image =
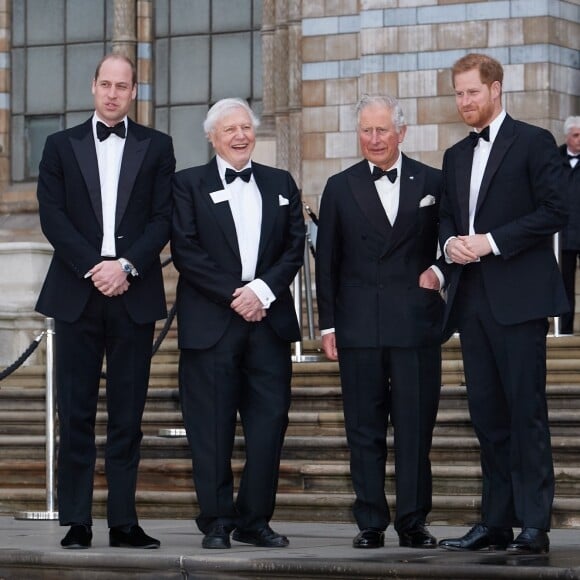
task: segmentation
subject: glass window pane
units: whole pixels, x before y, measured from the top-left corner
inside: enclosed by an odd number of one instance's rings
[[[103,44],[83,44],[72,46],[67,46],[67,60],[66,91],[67,103],[66,108],[69,110],[85,110],[93,107],[93,97],[91,91],[91,86],[97,64],[103,55]]]
[[[65,117],[65,128],[69,128],[80,124],[86,121],[93,116],[94,108],[91,108],[90,110],[67,113]]]
[[[24,122],[24,115],[12,116],[11,137],[11,167],[12,179],[15,181],[20,181],[24,180],[25,153]]]
[[[24,2],[12,2],[12,42],[13,46],[22,46],[25,42],[25,6]]]
[[[253,0],[254,9],[253,16],[253,24],[254,30],[259,30],[262,25],[262,0]]]
[[[25,99],[24,95],[26,66],[25,65],[25,49],[12,49],[11,77],[12,81],[11,96],[12,114],[24,113]]]
[[[50,44],[56,44],[64,42],[64,0],[27,0],[27,45]]]
[[[225,97],[235,96],[247,99],[251,97],[251,32],[244,33],[214,36],[212,46],[212,102]]]
[[[236,0],[235,5],[235,9],[233,9],[231,0],[213,0],[213,9],[212,29],[216,32],[224,32],[246,30],[252,29],[252,0]]]
[[[61,117],[57,116],[49,117],[32,117],[27,119],[27,177],[38,177],[38,168],[47,136],[61,129]]]
[[[27,55],[27,68],[26,107],[27,113],[61,113],[64,109],[64,96],[63,92],[64,82],[64,51],[63,46],[52,47],[30,48]]]
[[[164,105],[168,103],[169,71],[168,61],[169,55],[168,45],[169,41],[166,39],[156,40],[155,47],[155,101],[157,105]]]
[[[209,37],[205,36],[175,38],[171,40],[170,67],[170,100],[171,104],[192,103],[207,103],[209,96]]]
[[[106,28],[105,32],[107,41],[112,38],[113,25],[114,15],[115,14],[114,7],[114,0],[106,0],[106,18],[105,16],[106,24]],[[107,52],[111,51],[109,46]]]
[[[155,21],[155,33],[156,37],[165,36],[169,35],[169,13],[168,0],[156,0],[155,5],[154,15]]]
[[[170,131],[174,141],[174,146],[178,170],[187,167],[206,163],[210,157],[210,147],[202,127],[207,111],[207,105],[199,105],[201,106],[172,107],[170,114]]]
[[[75,0],[67,2],[66,13],[66,37],[68,42],[86,42],[98,40],[102,40],[104,36],[104,11],[105,7],[103,2],[96,2],[93,0]]]
[[[167,107],[157,108],[155,111],[155,128],[160,131],[167,133],[169,133],[169,113]]]
[[[210,14],[210,4],[209,0],[171,0],[171,35],[205,33],[209,32]]]

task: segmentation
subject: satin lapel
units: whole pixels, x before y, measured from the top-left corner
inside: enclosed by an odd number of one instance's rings
[[[273,191],[267,173],[267,169],[257,164],[252,164],[254,178],[262,199],[262,210],[261,229],[258,256],[259,260],[276,224],[276,214],[278,210],[279,203],[279,195],[283,192]]]
[[[102,218],[102,212],[101,191],[97,157],[92,128],[92,121],[88,120],[79,129],[79,136],[70,136],[71,146],[78,163],[85,182],[93,209],[97,220],[102,229],[103,225]]]
[[[120,171],[117,194],[117,198],[115,220],[115,228],[118,227],[126,210],[135,182],[138,173],[142,165],[143,161],[151,140],[150,138],[140,139],[134,134],[139,130],[135,128],[135,124],[129,121],[129,128],[127,134]]]
[[[401,171],[399,194],[399,205],[396,219],[392,229],[391,243],[387,251],[388,252],[408,238],[409,235],[414,235],[417,221],[417,213],[422,194],[430,192],[424,192],[424,184],[425,176],[424,172],[420,171],[403,155]]]
[[[513,121],[510,116],[506,116],[493,143],[488,161],[484,173],[478,196],[476,211],[477,212],[485,200],[487,194],[493,177],[501,164],[502,160],[516,138]]]
[[[471,171],[473,162],[473,145],[469,138],[466,138],[458,144],[457,148],[455,164],[456,176],[456,188],[461,217],[462,233],[467,235],[469,231],[469,210],[470,188]]]
[[[354,167],[352,172],[348,173],[347,178],[352,195],[363,213],[368,220],[379,233],[386,238],[390,236],[392,228],[380,200],[369,169],[368,162],[364,160]]]
[[[206,166],[206,172],[201,181],[201,193],[210,210],[224,234],[227,241],[235,255],[241,260],[234,220],[229,203],[226,199],[215,204],[210,194],[214,192],[223,190],[224,188],[218,172],[217,162],[215,156]]]

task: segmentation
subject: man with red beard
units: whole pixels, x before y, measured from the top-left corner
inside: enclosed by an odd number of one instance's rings
[[[554,477],[546,399],[546,337],[549,317],[567,312],[568,304],[552,246],[552,236],[567,223],[567,210],[562,165],[555,140],[548,131],[510,118],[501,105],[503,70],[499,62],[483,54],[469,54],[454,63],[452,74],[457,109],[463,121],[475,131],[445,152],[443,164],[443,191],[440,215],[440,241],[447,261],[454,264],[447,283],[446,333],[457,329],[460,333],[469,407],[473,425],[481,446],[482,486],[481,521],[461,538],[441,540],[440,547],[452,550],[506,549],[513,553],[546,553],[549,549],[548,535],[554,491]],[[512,528],[516,526],[523,528],[514,541]]]

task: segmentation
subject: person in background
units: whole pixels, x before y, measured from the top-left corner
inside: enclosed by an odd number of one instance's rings
[[[560,334],[574,334],[575,298],[575,283],[578,257],[580,256],[580,170],[578,163],[580,156],[580,116],[569,116],[564,123],[564,130],[566,137],[566,142],[559,148],[567,177],[567,189],[569,212],[569,219],[568,226],[562,230],[560,242],[561,250],[561,269],[567,296],[570,304],[570,311],[562,316],[560,320]]]
[[[208,112],[203,128],[216,153],[208,164],[179,171],[174,178],[174,213],[171,250],[179,276],[177,291],[178,338],[180,351],[179,384],[183,417],[193,461],[193,476],[200,512],[196,521],[204,536],[201,547],[210,549],[231,548],[230,533],[236,541],[263,547],[287,547],[289,538],[274,531],[269,524],[274,511],[281,451],[288,422],[291,374],[291,342],[302,339],[289,286],[303,263],[305,228],[299,191],[290,173],[252,161],[258,120],[245,100],[230,98],[216,102]],[[244,433],[246,460],[235,502],[231,462],[238,411]]]
[[[105,448],[105,468],[108,486],[107,509],[110,547],[157,548],[161,543],[146,534],[138,524],[135,501],[141,438],[141,421],[147,393],[155,321],[167,317],[160,253],[169,240],[172,208],[171,183],[175,162],[171,137],[135,123],[127,116],[137,91],[136,71],[132,61],[118,54],[108,54],[98,64],[92,84],[95,111],[92,117],[82,124],[48,136],[40,165],[37,193],[42,230],[55,251],[35,309],[55,319],[57,400],[60,436],[58,454],[58,510],[61,525],[71,527],[61,543],[63,548],[87,548],[91,545],[93,484],[96,455],[95,424],[101,370],[106,356],[107,438]]]
[[[401,107],[394,97],[364,95],[357,104],[357,129],[363,160],[330,178],[322,195],[317,236],[316,283],[322,346],[327,358],[339,362],[346,432],[350,453],[350,470],[356,496],[353,511],[359,531],[353,541],[354,548],[378,548],[384,545],[384,531],[392,520],[385,494],[386,440],[389,418],[393,427],[395,444],[396,517],[394,523],[400,546],[415,548],[435,548],[436,540],[424,526],[432,504],[432,477],[429,457],[441,386],[441,356],[443,301],[440,294],[446,266],[443,259],[435,266],[438,248],[438,214],[441,186],[441,172],[401,154],[399,147],[405,138],[406,126]]]
[[[482,477],[481,521],[462,537],[440,540],[440,547],[452,550],[502,549],[514,553],[539,554],[548,552],[554,477],[546,396],[546,338],[549,316],[560,315],[569,309],[553,246],[553,235],[567,224],[567,207],[562,163],[553,136],[544,129],[512,119],[502,107],[503,66],[496,60],[484,54],[468,54],[453,64],[452,77],[457,109],[462,120],[475,130],[445,152],[443,163],[443,191],[440,216],[440,242],[446,258],[454,266],[448,276],[445,321],[447,333],[459,330],[470,415],[480,446]],[[517,525],[522,530],[514,540],[513,530]]]

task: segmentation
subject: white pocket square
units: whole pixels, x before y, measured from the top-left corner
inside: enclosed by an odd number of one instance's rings
[[[436,200],[434,196],[429,194],[424,197],[420,200],[419,207],[425,207],[436,204]]]
[[[278,198],[279,202],[279,206],[282,206],[289,205],[289,200],[286,198],[279,194]]]
[[[229,201],[230,197],[229,193],[225,189],[223,190],[218,190],[210,193],[209,195],[211,196],[212,200],[215,204],[226,201]]]

